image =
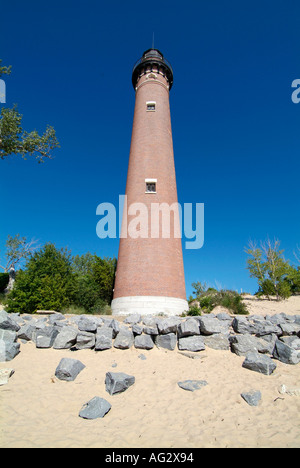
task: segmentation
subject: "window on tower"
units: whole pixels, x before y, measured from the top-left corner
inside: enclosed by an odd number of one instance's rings
[[[155,179],[147,179],[145,180],[146,186],[146,193],[156,193],[156,186],[157,180]]]
[[[152,101],[154,102],[150,101],[152,102],[148,102],[146,103],[147,107],[147,111],[153,111],[151,112],[155,111],[156,106],[156,102]]]

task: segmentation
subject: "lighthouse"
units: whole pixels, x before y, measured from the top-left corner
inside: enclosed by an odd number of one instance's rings
[[[132,81],[135,92],[135,105],[123,217],[112,307],[112,313],[116,315],[125,315],[138,312],[143,315],[163,313],[167,315],[178,315],[188,310],[186,295],[181,236],[180,215],[180,207],[178,203],[170,112],[169,94],[173,84],[173,74],[172,67],[159,50],[153,48],[146,51],[133,68]]]

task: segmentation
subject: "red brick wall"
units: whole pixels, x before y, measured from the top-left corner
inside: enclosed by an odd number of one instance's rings
[[[167,82],[162,75],[157,75],[157,80],[149,79],[144,74],[137,83],[136,99],[126,190],[128,207],[133,203],[140,202],[146,205],[151,213],[151,203],[161,203],[165,202],[170,205],[177,202],[177,195],[169,101],[169,91],[167,87]],[[173,226],[171,226],[171,238],[165,239],[161,237],[157,239],[151,239],[151,220],[149,214],[149,232],[148,239],[137,238],[133,239],[129,237],[121,239],[119,250],[115,287],[114,298],[130,296],[165,296],[186,299],[185,285],[181,239],[173,237]],[[157,179],[157,194],[145,194],[146,186],[145,181],[147,179]],[[156,112],[147,112],[146,101],[156,101]],[[128,216],[128,225],[136,216]]]

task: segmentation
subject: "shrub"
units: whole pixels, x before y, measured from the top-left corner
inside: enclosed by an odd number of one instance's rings
[[[195,305],[193,307],[192,305],[187,313],[188,316],[200,316],[201,314],[201,309],[199,308]]]
[[[100,299],[98,299],[95,303],[91,310],[91,313],[97,315],[107,315],[106,311],[109,306],[104,300]]]
[[[215,306],[215,293],[214,295],[210,295],[208,292],[208,295],[204,296],[199,299],[201,309],[202,309],[209,313]]]
[[[9,274],[7,273],[0,273],[0,293],[3,293],[7,286],[8,286],[9,280]]]
[[[39,309],[52,310],[60,311],[70,305],[70,294],[73,279],[70,254],[64,249],[59,250],[52,244],[46,244],[43,248],[32,255],[26,265],[26,269],[18,273],[15,283],[14,288],[8,297],[6,310],[9,312],[34,313]]]
[[[6,299],[6,295],[4,293],[0,293],[0,304],[5,305]]]
[[[202,312],[210,313],[215,307],[219,305],[224,307],[228,309],[231,313],[236,314],[247,315],[248,311],[246,305],[243,303],[242,296],[235,291],[228,290],[224,290],[218,291],[214,288],[207,288],[205,283],[203,284],[199,282],[193,284],[194,289],[198,292],[197,299],[199,301]],[[189,315],[201,315],[197,311],[197,306],[194,310],[193,306],[188,314]]]
[[[243,302],[242,299],[243,299],[241,295],[234,291],[230,291],[226,290],[224,291],[220,291],[218,294],[219,297],[217,299],[219,303],[218,305],[220,305],[229,309],[232,313],[242,315],[247,315],[248,311],[246,306]]]
[[[115,275],[116,263],[116,259],[106,258],[103,259],[95,255],[88,253],[84,255],[74,257],[73,262],[74,281],[72,289],[72,303],[84,308],[86,313],[97,314],[107,314],[107,308],[111,302],[113,294],[113,290]]]
[[[86,313],[85,309],[74,304],[71,304],[71,305],[65,308],[61,311],[64,314],[77,315],[81,315],[86,314]]]

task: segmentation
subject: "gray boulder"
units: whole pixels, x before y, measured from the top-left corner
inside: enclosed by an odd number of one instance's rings
[[[94,320],[85,316],[81,316],[79,321],[78,322],[78,328],[80,331],[91,332],[95,333],[97,329],[97,322]]]
[[[259,391],[250,390],[252,391],[242,393],[241,396],[250,406],[258,406],[261,400],[261,392]]]
[[[199,321],[195,319],[192,318],[180,323],[178,326],[178,334],[179,338],[185,337],[187,336],[200,335],[200,332]]]
[[[146,326],[153,327],[157,327],[157,324],[160,319],[157,317],[151,315],[147,315],[142,317],[142,323]]]
[[[141,335],[143,332],[144,327],[143,326],[138,324],[134,324],[132,327],[132,331],[134,335]]]
[[[95,348],[96,351],[101,351],[106,350],[112,348],[112,340],[114,331],[113,328],[104,326],[97,329],[96,339]]]
[[[285,314],[281,313],[282,314],[266,315],[265,319],[270,322],[277,325],[284,323],[286,323],[286,321]]]
[[[229,338],[232,352],[238,355],[239,356],[246,356],[247,353],[253,351],[260,351],[260,343],[258,338],[249,334],[243,334],[241,335],[234,335]]]
[[[108,326],[110,328],[113,330],[112,338],[114,339],[116,337],[120,330],[120,326],[118,321],[114,319],[113,319]]]
[[[280,340],[276,340],[273,356],[280,361],[286,364],[289,364],[294,365],[299,363],[300,361],[300,350],[294,348],[285,343]]]
[[[223,321],[221,321],[214,317],[208,316],[202,316],[197,319],[199,320],[201,333],[205,335],[211,335],[217,333],[226,333],[227,330],[228,332],[229,322]]]
[[[157,325],[153,325],[155,326],[144,326],[143,329],[144,333],[149,335],[156,336],[159,334],[158,330]]]
[[[105,381],[106,391],[111,395],[121,393],[125,391],[131,386],[135,383],[135,377],[124,373],[118,373],[108,372],[106,375]]]
[[[219,307],[217,306],[218,307],[214,309],[214,311],[218,320],[227,322],[228,326],[232,326],[231,325],[233,321],[233,318],[230,316],[228,312],[222,312],[216,313],[217,311],[215,310]]]
[[[300,338],[297,337],[297,336],[291,335],[293,336],[284,336],[280,337],[280,341],[284,342],[285,343],[289,346],[296,350],[300,350]],[[1,334],[0,336],[1,338]]]
[[[0,339],[0,362],[7,362],[12,360],[19,354],[20,350],[20,344],[12,341],[6,341],[2,339]]]
[[[23,325],[18,332],[18,338],[21,339],[28,341],[33,341],[34,339],[34,335],[36,328],[32,325],[30,323],[26,323],[28,324]]]
[[[39,348],[50,348],[52,347],[57,336],[59,332],[58,331],[55,327],[51,326],[40,329],[36,333],[36,347]]]
[[[230,346],[228,337],[222,333],[218,333],[220,334],[215,334],[207,336],[204,337],[204,344],[210,348],[217,350],[229,350]]]
[[[67,358],[63,358],[60,362],[57,368],[56,367],[55,376],[59,379],[65,381],[74,381],[78,375],[85,367],[83,363],[78,360]]]
[[[198,336],[194,335],[196,336],[189,336],[181,338],[178,341],[178,346],[179,350],[185,350],[193,352],[197,352],[200,351],[205,350],[204,337]]]
[[[257,351],[253,351],[248,353],[247,352],[246,358],[242,365],[242,367],[260,373],[267,375],[271,375],[277,367],[273,360],[269,357],[265,355],[261,354],[260,355]]]
[[[1,339],[7,342],[16,342],[18,337],[17,333],[15,331],[0,329],[0,339]]]
[[[179,382],[178,381],[178,386],[183,389],[187,391],[191,391],[193,392],[202,388],[207,385],[208,385],[207,381],[203,380],[187,380]]]
[[[158,348],[162,348],[166,349],[171,350],[173,351],[176,347],[177,341],[176,334],[174,333],[168,333],[170,334],[159,335],[156,337],[155,342],[155,343]]]
[[[158,320],[157,324],[158,330],[160,334],[164,334],[177,333],[177,328],[181,321],[178,317],[168,317],[170,318],[162,319]]]
[[[261,337],[257,337],[257,349],[259,353],[273,355],[274,348],[277,337],[274,333],[273,335],[265,335]]]
[[[141,315],[139,314],[132,314],[128,316],[124,321],[125,324],[130,324],[132,325],[140,322],[141,320]]]
[[[279,325],[281,330],[282,330],[282,334],[283,336],[296,335],[300,333],[300,325],[296,323],[285,323]]]
[[[10,317],[9,314],[6,313],[5,310],[0,310],[0,329],[14,331],[14,332],[18,332],[20,329],[20,327],[17,322]]]
[[[57,313],[50,315],[48,320],[50,324],[55,325],[59,324],[61,321],[65,321],[66,319],[66,317],[62,314],[57,312]]]
[[[134,340],[134,344],[135,348],[140,349],[144,349],[148,350],[153,349],[154,345],[154,343],[151,337],[152,336],[145,334],[147,335],[137,335]]]
[[[281,335],[282,333],[280,326],[271,322],[271,321],[259,319],[260,320],[254,319],[252,323],[254,330],[256,336],[260,337],[271,334]]]
[[[77,336],[78,334],[78,330],[73,327],[69,326],[64,326],[59,332],[59,333],[55,339],[53,344],[53,348],[56,349],[69,349],[73,346],[75,345]]]
[[[294,315],[294,322],[300,325],[300,315]]]
[[[94,348],[96,339],[94,333],[81,331],[77,335],[75,348],[78,350],[86,349],[90,349]]]
[[[102,398],[98,397],[94,397],[93,399],[88,402],[84,405],[79,413],[79,417],[86,419],[93,420],[98,418],[102,418],[109,412],[111,408],[111,404],[106,400]]]
[[[46,318],[42,318],[40,319],[31,321],[30,324],[31,325],[35,327],[36,332],[42,329],[47,327],[48,326]],[[36,336],[36,335],[37,334],[33,335]],[[52,325],[51,327],[53,327]]]
[[[124,327],[122,327],[116,338],[114,342],[114,347],[118,349],[127,349],[131,348],[132,345],[133,347],[134,340],[134,336],[131,330],[128,329]]]
[[[232,323],[232,326],[235,332],[241,334],[255,334],[257,330],[257,326],[256,328],[246,317],[242,317],[239,316],[235,317]]]

